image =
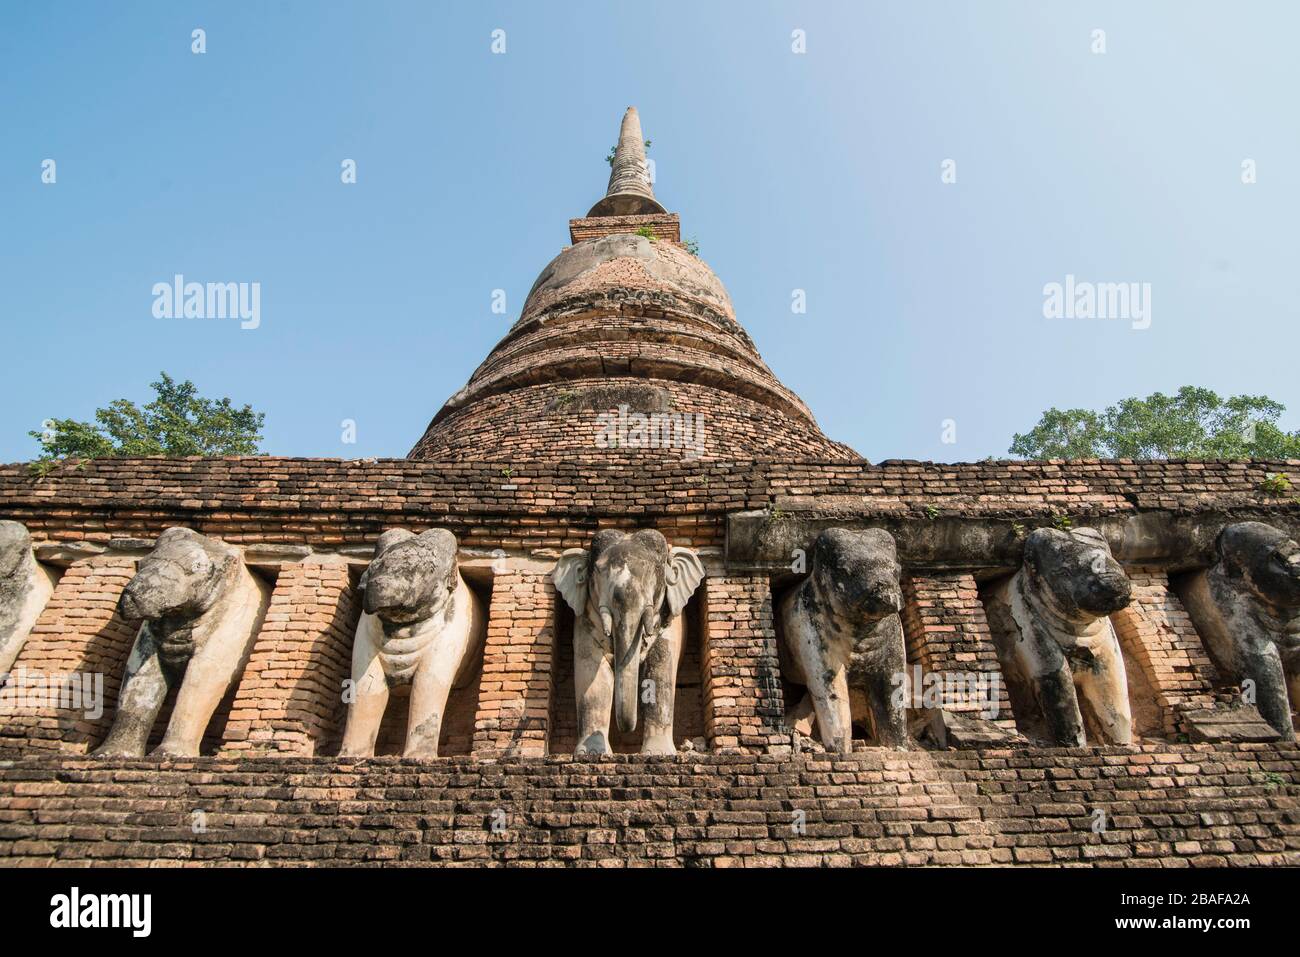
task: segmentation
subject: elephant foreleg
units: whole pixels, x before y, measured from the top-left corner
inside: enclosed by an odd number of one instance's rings
[[[230,688],[245,660],[245,646],[251,647],[251,637],[240,634],[232,629],[229,634],[214,634],[209,641],[196,652],[186,668],[163,740],[153,753],[159,756],[198,757],[203,734],[222,698]]]
[[[339,757],[372,757],[381,723],[389,701],[389,687],[376,648],[364,624],[358,630],[353,651],[351,701],[349,705],[344,735]]]
[[[871,649],[860,656],[855,655],[855,675],[867,698],[877,743],[888,748],[905,748],[908,743],[906,709],[897,692],[900,676],[905,675],[906,661],[904,641],[899,620],[894,616],[879,623],[868,639]]]
[[[410,758],[437,758],[442,723],[451,686],[451,677],[432,674],[431,668],[418,672],[412,688],[409,706],[407,734],[403,756]]]
[[[852,733],[851,708],[846,671],[842,666],[830,674],[823,674],[823,682],[813,679],[814,683],[809,688],[817,715],[820,737],[826,747],[839,753],[850,753]]]
[[[842,753],[851,751],[851,707],[845,663],[831,661],[826,653],[826,645],[816,627],[811,622],[797,617],[787,624],[787,639],[790,644],[790,649],[807,681],[807,687],[816,714],[819,737],[828,749]]]
[[[787,712],[786,723],[788,727],[807,737],[811,737],[816,719],[814,706],[811,695],[805,692],[799,702]]]
[[[683,638],[680,620],[676,620],[664,631],[647,653],[644,670],[645,679],[650,683],[648,687],[643,683],[642,703],[645,708],[645,725],[641,754],[671,755],[676,753],[673,735],[673,721],[677,672]]]
[[[409,707],[408,725],[404,756],[412,758],[437,758],[443,719],[451,689],[465,651],[466,641],[453,641],[451,635],[443,635],[420,664],[414,677]]]
[[[1242,679],[1252,681],[1255,689],[1255,704],[1264,720],[1286,739],[1295,735],[1291,717],[1291,707],[1288,698],[1287,680],[1278,649],[1272,642],[1244,644],[1238,650]],[[1293,676],[1292,691],[1296,690]]]
[[[1067,664],[1062,663],[1059,669],[1038,675],[1033,682],[1034,697],[1045,721],[1050,742],[1055,745],[1081,747],[1087,743],[1072,674]]]
[[[147,626],[143,626],[130,655],[119,694],[114,722],[108,738],[94,753],[99,756],[112,757],[143,757],[151,730],[166,696],[177,676],[168,669],[163,668],[158,656],[156,644]]]
[[[1300,667],[1289,674],[1288,679],[1289,697],[1288,708],[1293,712],[1300,711]]]
[[[1079,693],[1088,705],[1108,743],[1123,745],[1130,744],[1132,739],[1132,718],[1123,657],[1115,636],[1112,631],[1093,653],[1093,660],[1088,668],[1080,667],[1074,670],[1076,685]]]
[[[1079,707],[1073,675],[1061,649],[1050,637],[1038,635],[1032,632],[1017,642],[1015,648],[1016,669],[1025,679],[1031,691],[1033,702],[1046,725],[1046,734],[1053,745],[1083,747],[1086,741],[1082,717]]]
[[[578,726],[578,741],[574,754],[611,754],[608,737],[614,690],[614,676],[610,653],[598,645],[590,634],[590,625],[581,619],[574,623],[574,664],[575,692]]]

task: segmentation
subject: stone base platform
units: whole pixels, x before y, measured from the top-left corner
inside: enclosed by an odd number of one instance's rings
[[[1300,866],[1300,746],[1275,744],[1155,745],[1138,748],[891,752],[872,750],[834,758],[824,755],[685,754],[670,758],[619,756],[595,760],[558,757],[485,761],[464,757],[421,762],[400,759],[270,758],[110,761],[70,756],[18,757],[0,762],[0,866],[427,865],[780,867],[785,866],[942,865]]]

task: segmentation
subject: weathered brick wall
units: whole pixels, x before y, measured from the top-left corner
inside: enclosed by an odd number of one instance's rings
[[[704,695],[704,721],[709,746],[714,749],[749,748],[760,749],[789,740],[781,728],[785,713],[773,617],[771,588],[766,576],[706,577],[703,587],[705,597],[702,672]]]
[[[38,481],[25,464],[0,465],[0,517],[25,522],[35,539],[107,541],[115,536],[151,536],[170,524],[184,524],[233,542],[304,542],[319,546],[373,543],[378,531],[395,524],[450,527],[464,546],[558,548],[585,545],[600,521],[626,520],[660,527],[671,540],[701,545],[722,543],[722,524],[728,512],[779,506],[787,511],[816,506],[819,497],[843,498],[858,517],[924,513],[927,507],[969,515],[1049,515],[1063,509],[1078,513],[1130,513],[1143,508],[1188,515],[1208,508],[1248,507],[1295,515],[1296,503],[1261,490],[1267,475],[1281,472],[1300,482],[1300,461],[1204,462],[1099,461],[962,463],[883,462],[879,463],[749,460],[734,463],[640,461],[633,470],[624,463],[594,460],[552,463],[297,459],[253,457],[106,459],[56,469]],[[687,517],[699,527],[663,527]]]
[[[974,577],[966,573],[928,576],[906,575],[903,579],[904,608],[901,616],[907,643],[908,665],[920,665],[923,675],[996,675],[998,693],[996,724],[1014,730],[1015,721],[985,612]],[[944,704],[946,710],[978,716],[988,703],[966,696]]]
[[[1115,748],[1040,751],[862,752],[849,756],[678,755],[675,759],[617,756],[596,762],[557,758],[478,762],[469,758],[446,758],[424,763],[287,758],[106,762],[74,757],[23,759],[0,768],[0,866],[104,864],[205,866],[213,862],[286,865],[359,863],[622,866],[1073,865],[1203,866],[1300,865],[1300,749],[1293,745],[1160,745],[1133,751]]]
[[[296,563],[281,567],[250,659],[237,683],[234,701],[223,737],[223,748],[230,752],[246,751],[309,755],[337,750],[347,710],[343,700],[343,681],[350,676],[351,648],[360,611],[346,564]]]
[[[17,707],[0,716],[0,745],[39,750],[84,752],[102,742],[112,724],[121,677],[139,626],[122,618],[116,608],[121,593],[135,572],[135,559],[118,556],[102,556],[76,561],[64,572],[11,669],[44,676],[75,675],[80,682],[102,675],[103,712],[95,719],[79,708]]]
[[[1129,606],[1111,616],[1124,653],[1135,718],[1141,731],[1172,734],[1186,730],[1180,717],[1185,710],[1212,707],[1216,672],[1189,617],[1176,594],[1170,589],[1168,577],[1163,570],[1154,568],[1127,568],[1133,587],[1133,595]]]
[[[474,728],[473,751],[477,754],[544,755],[547,744],[555,644],[554,631],[555,593],[547,575],[508,570],[493,577],[488,627]]]

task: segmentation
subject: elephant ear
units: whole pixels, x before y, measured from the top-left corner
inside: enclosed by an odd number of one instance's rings
[[[672,547],[670,553],[666,573],[667,583],[665,601],[671,617],[677,616],[686,605],[705,575],[704,567],[695,552],[686,547]]]
[[[587,549],[573,548],[563,551],[552,573],[552,580],[557,590],[576,614],[581,615],[585,608],[587,597],[587,578],[589,555]]]

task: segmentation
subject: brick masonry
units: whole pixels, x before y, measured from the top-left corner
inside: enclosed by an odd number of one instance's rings
[[[301,459],[254,457],[100,460],[58,469],[38,480],[24,464],[0,465],[0,516],[26,523],[34,539],[106,542],[117,536],[155,535],[169,525],[184,524],[233,542],[306,543],[322,547],[372,544],[379,531],[393,523],[448,527],[469,547],[583,548],[602,516],[607,523],[651,524],[699,546],[722,544],[722,523],[729,512],[777,507],[787,511],[813,507],[826,497],[852,502],[852,515],[865,518],[904,515],[926,518],[926,508],[963,515],[1049,516],[1063,510],[1078,514],[1130,514],[1151,509],[1190,515],[1211,508],[1249,508],[1294,516],[1297,503],[1260,489],[1268,475],[1282,472],[1300,484],[1300,461],[1200,462],[1075,461],[937,464],[920,462],[800,462],[757,459],[741,462],[665,462],[650,453],[627,462],[588,461],[551,463]]]
[[[555,644],[554,637],[555,593],[547,575],[509,572],[493,577],[488,629],[474,725],[473,751],[478,755],[542,755],[547,751]]]
[[[904,609],[901,616],[907,643],[908,665],[920,665],[923,675],[941,676],[953,673],[995,675],[998,689],[996,723],[1013,731],[1015,724],[1007,691],[976,582],[972,574],[954,574],[929,576],[907,575],[903,580]],[[985,710],[984,702],[965,696],[960,700],[947,701],[945,709],[975,717]]]
[[[458,757],[424,763],[381,758],[362,762],[298,758],[204,759],[159,763],[25,757],[0,769],[0,863],[7,866],[111,864],[136,866],[425,864],[621,867],[941,866],[945,865],[1206,866],[1300,865],[1300,749],[1293,745],[1158,745],[1134,750],[1109,748],[1038,751],[861,752],[848,756],[679,755],[674,758],[613,757],[591,762],[565,757],[484,762]]]
[[[77,561],[66,569],[10,671],[47,676],[75,676],[79,683],[102,675],[103,709],[99,717],[88,717],[82,709],[36,706],[17,708],[0,722],[0,746],[82,753],[103,740],[112,724],[121,677],[139,625],[123,619],[116,609],[119,596],[135,572],[135,560],[126,557],[104,556]]]
[[[350,677],[352,643],[360,611],[346,564],[295,563],[281,567],[254,649],[239,681],[222,742],[223,751],[312,755],[338,749],[347,712],[343,697],[344,680]]]
[[[1113,615],[1112,619],[1124,653],[1135,719],[1139,732],[1173,734],[1184,732],[1183,711],[1212,707],[1218,676],[1187,613],[1169,584],[1168,576],[1162,569],[1127,569],[1133,585],[1133,597],[1129,606]]]
[[[738,748],[765,748],[773,744],[789,742],[789,734],[780,730],[785,711],[780,675],[770,584],[765,576],[705,578],[705,609],[703,653],[704,715],[708,745],[715,750]]]

